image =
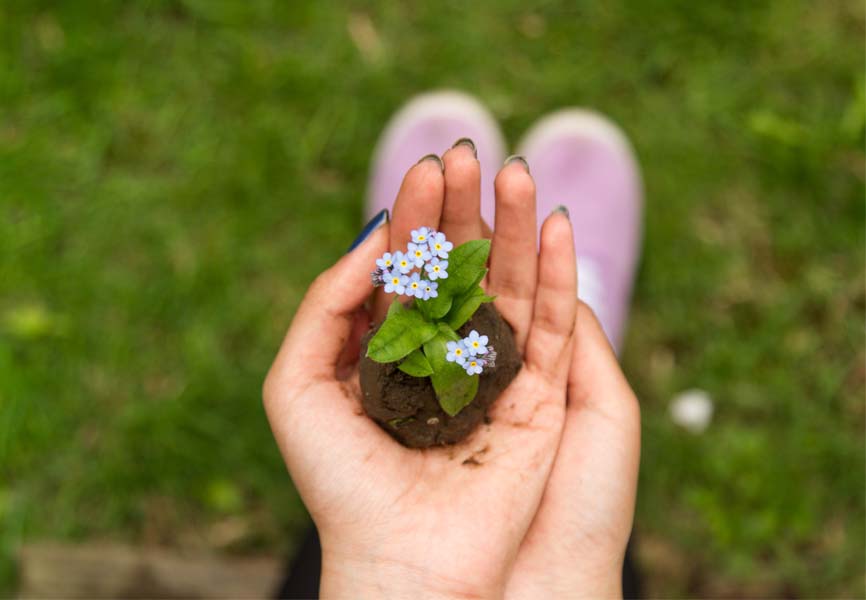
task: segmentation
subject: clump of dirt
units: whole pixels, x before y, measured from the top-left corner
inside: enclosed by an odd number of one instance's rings
[[[480,374],[478,393],[471,403],[452,418],[440,408],[429,378],[415,378],[397,369],[397,363],[378,363],[366,357],[366,344],[376,330],[371,331],[362,341],[360,368],[360,382],[363,395],[362,404],[367,414],[399,442],[407,447],[418,448],[457,443],[467,437],[485,418],[488,408],[517,375],[521,365],[521,358],[517,350],[512,330],[491,303],[484,303],[458,332],[462,336],[466,336],[472,328],[489,337],[489,342],[497,352],[496,367]]]

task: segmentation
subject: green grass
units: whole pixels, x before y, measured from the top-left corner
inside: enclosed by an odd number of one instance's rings
[[[524,3],[352,3],[336,8],[317,3],[189,0],[63,2],[8,0],[0,4],[0,596],[13,591],[15,550],[28,539],[108,539],[232,550],[286,552],[306,518],[271,439],[259,400],[262,378],[308,282],[341,253],[358,229],[371,150],[387,117],[412,94],[433,87],[458,87],[475,93],[492,108],[512,142],[544,112],[573,103],[599,108],[621,124],[634,141],[646,176],[646,241],[623,364],[643,403],[644,445],[637,527],[640,554],[653,595],[859,596],[864,591],[864,108],[864,6],[856,1],[694,2],[679,0]],[[670,397],[689,386],[707,390],[717,402],[714,423],[701,437],[678,430],[666,415]]]

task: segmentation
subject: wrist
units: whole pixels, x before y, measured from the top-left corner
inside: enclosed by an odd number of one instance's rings
[[[613,575],[601,578],[590,578],[582,581],[578,588],[582,597],[603,598],[612,598],[619,599],[623,598],[622,581],[622,576],[621,571]]]
[[[622,598],[622,562],[614,560],[608,561],[597,561],[579,555],[557,556],[556,550],[546,553],[544,562],[530,564],[524,563],[518,565],[507,585],[505,597],[511,600],[528,600],[536,598]]]
[[[416,598],[420,596],[427,598],[463,598],[468,599],[502,597],[502,585],[487,585],[478,581],[464,580],[457,576],[451,577],[438,572],[431,568],[408,561],[391,559],[375,556],[364,550],[356,552],[340,548],[330,548],[323,542],[320,596],[324,598]]]
[[[623,598],[622,583],[622,562],[613,561],[596,565],[584,564],[576,578],[571,580],[571,594],[578,590],[581,597],[604,598]],[[563,573],[563,582],[569,580]]]
[[[623,597],[622,586],[620,576],[600,578],[576,576],[572,573],[564,574],[551,573],[509,583],[504,596],[509,600],[528,600],[536,598],[578,598],[619,599]]]

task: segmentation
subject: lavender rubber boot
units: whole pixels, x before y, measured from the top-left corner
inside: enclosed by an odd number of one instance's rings
[[[480,102],[468,94],[455,91],[438,91],[415,96],[393,116],[380,137],[374,155],[367,194],[366,215],[368,219],[382,209],[392,207],[406,171],[422,157],[432,153],[440,156],[460,138],[469,138],[474,142],[481,168],[482,215],[489,225],[493,223],[494,192],[493,181],[505,157],[505,145],[503,136],[494,118]]]
[[[539,219],[543,219],[559,204],[565,205],[569,210],[574,229],[575,249],[578,260],[578,296],[594,310],[614,348],[619,351],[625,327],[636,266],[640,250],[642,199],[642,183],[634,153],[628,140],[618,127],[597,113],[579,109],[566,109],[542,118],[527,133],[518,147],[518,153],[526,157],[536,184]]]

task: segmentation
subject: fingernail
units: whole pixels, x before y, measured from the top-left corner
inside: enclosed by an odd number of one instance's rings
[[[457,140],[452,146],[452,148],[456,148],[458,145],[462,145],[466,146],[471,149],[473,154],[476,159],[478,158],[477,150],[473,140],[467,137],[464,137]]]
[[[563,214],[566,218],[570,220],[570,214],[568,208],[564,205],[558,205],[552,212],[554,213],[558,213]]]
[[[512,164],[510,163],[518,162],[522,164],[525,169],[527,173],[530,173],[530,169],[525,157],[521,155],[510,155],[504,162],[505,166]]]
[[[437,163],[441,171],[444,173],[444,168],[445,170],[444,164],[439,156],[435,154],[428,154],[420,159],[416,164],[420,164],[422,162],[427,160],[434,161]]]
[[[364,227],[356,239],[352,243],[345,253],[349,253],[369,238],[371,234],[384,224],[389,222],[389,213],[388,209],[383,209],[373,217]]]

